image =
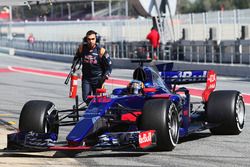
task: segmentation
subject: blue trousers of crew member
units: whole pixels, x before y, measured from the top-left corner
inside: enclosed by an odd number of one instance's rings
[[[91,78],[89,79],[83,79],[82,82],[82,97],[84,102],[88,104],[90,102],[88,98],[86,97],[89,95],[94,95],[96,94],[96,90],[97,88],[101,88],[102,87],[101,78]]]

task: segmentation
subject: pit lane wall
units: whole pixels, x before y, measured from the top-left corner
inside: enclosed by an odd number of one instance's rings
[[[215,64],[208,63],[210,64],[202,63],[195,63],[176,61],[171,61],[161,60],[159,61],[155,61],[151,62],[151,64],[153,63],[158,64],[170,62],[174,62],[174,65],[173,70],[183,70],[181,69],[190,70],[198,70],[202,69],[207,70],[211,69],[215,71],[219,75],[224,76],[237,77],[250,78],[250,66],[248,65],[242,65],[218,64],[213,63]],[[59,62],[72,63],[73,57],[72,55],[51,54],[49,53],[36,52],[24,50],[15,49],[11,48],[0,47],[0,52],[8,54],[11,56],[17,56],[33,58],[46,60],[55,61]],[[115,59],[114,57],[113,62],[113,68],[128,69],[133,69],[139,66],[138,65],[138,64],[131,63],[131,59],[123,58]]]

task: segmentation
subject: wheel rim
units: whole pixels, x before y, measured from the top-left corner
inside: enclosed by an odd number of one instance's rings
[[[244,121],[245,109],[244,105],[242,100],[239,100],[237,105],[236,108],[236,120],[238,128],[241,129],[243,128]]]
[[[48,109],[44,117],[44,133],[51,133],[52,131],[51,123],[50,116],[53,111],[54,109],[55,111],[55,106],[53,105],[49,108],[51,109]]]
[[[44,129],[44,133],[48,133],[48,128],[49,130],[48,126],[48,123],[46,119],[45,118]]]
[[[177,143],[178,139],[178,133],[179,135],[178,128],[178,116],[173,105],[172,106],[170,110],[168,115],[169,119],[169,124],[168,122],[169,127],[169,131],[171,142],[175,145]]]

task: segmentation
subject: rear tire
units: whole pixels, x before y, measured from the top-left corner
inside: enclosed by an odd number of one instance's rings
[[[207,106],[207,112],[208,122],[211,123],[215,123],[220,125],[218,127],[210,128],[211,133],[213,134],[222,135],[236,135],[242,132],[244,126],[245,112],[245,107],[244,103],[243,98],[240,94],[240,92],[231,90],[225,90],[221,91],[216,91],[212,93],[211,94],[208,101]]]
[[[48,101],[32,100],[33,101],[28,101],[22,108],[19,120],[19,130],[22,131],[32,131],[38,133],[53,133],[58,134],[59,126],[57,120],[58,122],[58,114],[56,110],[55,111],[55,106],[52,102]]]
[[[156,130],[157,136],[157,145],[156,150],[163,151],[169,151],[173,150],[178,142],[179,138],[179,119],[178,112],[176,108],[175,104],[168,100],[164,99],[151,99],[153,100],[148,100],[144,105],[142,115],[141,115],[139,128],[142,130]]]

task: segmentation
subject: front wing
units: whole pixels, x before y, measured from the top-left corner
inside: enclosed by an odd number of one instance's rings
[[[130,147],[136,149],[144,149],[144,150],[152,148],[156,146],[157,140],[156,134],[155,130],[150,130],[146,131],[140,131],[124,132],[106,133],[100,136],[97,144],[91,146],[87,146],[83,141],[83,145],[73,146],[67,144],[67,142],[58,142],[55,134],[46,134],[30,132],[20,132],[7,135],[7,146],[6,150],[34,151],[47,151],[51,150],[58,151],[77,151],[104,150],[109,149],[111,150],[116,149],[120,149]]]

